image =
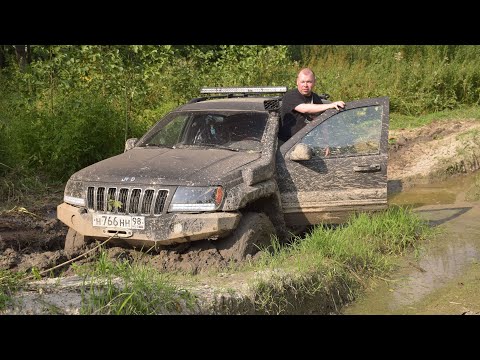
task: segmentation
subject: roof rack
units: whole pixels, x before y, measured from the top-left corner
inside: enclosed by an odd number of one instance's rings
[[[282,87],[277,87],[220,87],[202,88],[200,91],[201,94],[257,94],[261,93],[266,94],[264,93],[273,94],[283,94],[288,90],[287,87]]]
[[[289,89],[286,87],[213,87],[211,88],[201,88],[200,93],[209,95],[207,96],[199,97],[191,99],[188,103],[189,104],[200,102],[213,99],[246,97],[261,94],[278,95],[272,99],[268,99],[264,101],[264,106],[267,111],[278,111],[280,107],[280,101],[282,96]]]

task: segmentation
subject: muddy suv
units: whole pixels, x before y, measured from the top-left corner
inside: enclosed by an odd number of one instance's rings
[[[185,242],[212,240],[224,259],[240,260],[257,252],[260,246],[270,244],[271,234],[284,240],[295,228],[320,223],[342,223],[352,212],[379,210],[387,207],[387,152],[389,109],[388,98],[376,98],[346,103],[346,109],[325,111],[284,143],[278,141],[280,98],[287,88],[259,88],[224,88],[202,89],[203,97],[197,98],[169,113],[140,138],[127,140],[124,153],[104,160],[83,169],[72,175],[66,185],[63,203],[57,207],[58,218],[69,227],[65,245],[66,252],[77,250],[89,241],[109,239],[139,248],[157,248]],[[327,146],[330,154],[325,156]]]

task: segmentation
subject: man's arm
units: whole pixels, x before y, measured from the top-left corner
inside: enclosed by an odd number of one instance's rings
[[[346,104],[342,101],[337,101],[327,104],[300,104],[295,107],[295,111],[302,113],[310,114],[314,114],[322,112],[326,110],[335,108],[335,109],[339,110],[339,108],[344,108]]]
[[[300,104],[295,107],[295,110],[300,113],[316,115],[326,110],[334,108],[338,110],[345,107],[345,103],[342,101],[339,101],[326,104]],[[329,145],[329,139],[328,132],[326,126],[321,126],[323,136],[323,140],[325,143],[325,149],[324,156],[329,157],[331,152]]]

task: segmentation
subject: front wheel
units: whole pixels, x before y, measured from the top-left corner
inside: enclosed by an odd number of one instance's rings
[[[217,240],[217,248],[224,259],[238,261],[242,261],[249,255],[253,256],[262,248],[269,246],[271,242],[271,235],[276,235],[276,231],[270,219],[264,214],[251,212],[243,215],[238,227],[226,239]]]
[[[78,232],[71,228],[70,227],[66,236],[64,249],[67,254],[72,254],[80,249],[85,246],[88,242],[88,237],[85,236],[78,233]]]

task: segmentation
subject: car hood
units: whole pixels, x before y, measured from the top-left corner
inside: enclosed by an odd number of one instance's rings
[[[90,182],[96,182],[140,184],[179,185],[201,186],[206,185],[221,184],[221,179],[230,172],[260,158],[261,154],[257,152],[236,152],[220,149],[181,149],[159,148],[135,148],[127,152],[101,161],[85,168],[72,175],[71,180]]]

